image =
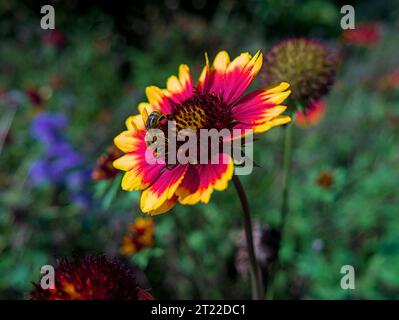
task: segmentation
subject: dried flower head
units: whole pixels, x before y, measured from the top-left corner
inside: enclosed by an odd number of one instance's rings
[[[259,264],[262,268],[266,268],[276,259],[280,244],[280,234],[277,230],[273,228],[268,225],[263,225],[263,226],[257,223],[253,225],[253,239],[255,254]],[[239,235],[238,242],[238,249],[236,253],[235,263],[237,271],[242,275],[246,275],[249,271],[250,264],[249,259],[246,242],[245,232],[242,230]]]
[[[34,289],[31,293],[32,298],[38,300],[153,300],[152,295],[139,287],[136,282],[134,274],[132,270],[115,259],[111,260],[103,256],[99,257],[88,256],[81,260],[76,260],[70,261],[66,259],[61,260],[55,270],[55,289],[44,289],[38,284],[34,284]]]
[[[275,45],[265,56],[265,65],[262,74],[262,80],[265,85],[270,86],[283,81],[290,83],[292,93],[290,98],[306,108],[314,101],[319,99],[328,93],[334,81],[336,72],[335,65],[337,60],[335,55],[327,49],[324,45],[317,41],[304,38],[293,38],[281,42]]]

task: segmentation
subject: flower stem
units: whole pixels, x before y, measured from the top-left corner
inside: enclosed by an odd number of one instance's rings
[[[293,124],[288,124],[284,129],[284,149],[283,172],[283,194],[281,210],[281,216],[280,227],[279,227],[281,236],[282,238],[283,233],[286,223],[286,218],[289,211],[289,197],[291,177],[292,148],[292,130]]]
[[[248,200],[243,187],[237,175],[233,175],[233,181],[241,203],[244,219],[244,223],[248,254],[249,255],[251,276],[252,290],[252,295],[254,300],[264,300],[264,291],[262,279],[262,274],[258,263],[256,259],[253,242],[252,227],[249,205]]]
[[[291,176],[292,152],[292,124],[289,124],[284,127],[284,136],[283,171],[283,189],[281,209],[280,214],[281,214],[280,221],[278,228],[280,235],[280,243],[279,250],[281,249],[283,238],[284,230],[286,225],[287,217],[289,210],[289,199]],[[274,291],[274,281],[276,274],[278,271],[277,269],[280,265],[280,251],[277,252],[276,260],[273,264],[271,271],[270,282],[266,284],[266,287],[269,299],[273,299]]]

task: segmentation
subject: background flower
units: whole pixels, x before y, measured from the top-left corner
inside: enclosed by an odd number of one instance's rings
[[[374,46],[379,42],[381,38],[381,34],[379,26],[376,22],[366,22],[362,23],[357,23],[355,29],[350,29],[344,30],[342,34],[342,38],[344,42],[351,45],[364,46]]]
[[[49,29],[51,30],[46,30],[43,34],[43,42],[48,45],[57,49],[60,49],[66,46],[66,38],[64,33],[62,30],[54,29]]]
[[[91,176],[93,180],[106,180],[115,177],[118,173],[120,171],[113,167],[115,166],[111,163],[121,156],[122,156],[122,152],[114,146],[108,148],[106,153],[102,155],[97,159],[95,164],[92,170]]]
[[[103,256],[101,257],[89,256],[79,260],[70,260],[64,259],[60,261],[55,269],[55,289],[43,289],[38,282],[34,284],[34,289],[31,293],[32,298],[38,300],[152,300],[154,299],[150,293],[143,290],[137,284],[133,270],[115,259],[109,259]]]
[[[311,105],[302,112],[303,111],[298,111],[296,115],[295,121],[299,126],[304,128],[317,125],[322,119],[323,118],[326,111],[326,104],[324,100],[317,100],[319,101],[314,101]]]
[[[91,193],[88,189],[88,183],[90,180],[90,172],[85,168],[83,156],[76,152],[68,141],[65,134],[68,123],[66,116],[60,113],[54,114],[43,112],[36,116],[32,123],[31,129],[32,135],[37,141],[41,143],[44,150],[42,150],[41,157],[32,163],[29,170],[31,181],[34,185],[38,185],[46,183],[66,187],[70,195],[70,200],[81,207],[86,207],[90,206],[92,199]]]
[[[253,226],[253,235],[255,254],[259,264],[261,268],[265,269],[269,267],[272,262],[276,259],[280,244],[280,236],[279,232],[275,229],[268,225],[262,225],[256,222]],[[246,276],[249,272],[249,258],[246,243],[245,234],[243,229],[238,236],[238,248],[236,252],[235,261],[235,265],[237,270],[242,276]]]
[[[334,182],[334,176],[332,172],[330,171],[321,171],[317,177],[316,182],[316,183],[320,188],[329,189],[333,186]]]
[[[140,217],[135,219],[134,223],[131,224],[128,229],[128,233],[123,238],[120,250],[121,253],[128,256],[133,254],[146,248],[151,248],[154,244],[154,222],[152,218],[146,218]]]
[[[302,107],[304,110],[310,107],[313,102],[318,100],[328,93],[335,79],[337,58],[335,54],[324,46],[321,42],[308,38],[292,38],[280,42],[273,46],[271,50],[265,55],[265,64],[262,73],[262,80],[264,84],[269,86],[277,84],[283,81],[290,83],[292,92],[291,99]]]

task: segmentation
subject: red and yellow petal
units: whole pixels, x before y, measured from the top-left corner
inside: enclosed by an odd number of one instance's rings
[[[193,80],[191,75],[190,70],[188,66],[184,64],[181,64],[179,68],[179,79],[181,84],[183,88],[185,88],[190,91],[193,89],[194,85]]]
[[[198,83],[197,86],[196,86],[199,92],[204,93],[208,91],[211,83],[211,70],[209,60],[207,53],[205,53],[205,62],[206,62],[198,79]]]
[[[142,211],[146,213],[152,212],[153,214],[157,212],[161,207],[162,211],[164,208],[161,206],[169,206],[172,204],[165,204],[166,201],[172,199],[187,170],[188,165],[177,165],[172,168],[164,169],[159,178],[154,181],[147,189],[143,191],[141,198],[140,205]]]
[[[226,71],[225,77],[225,81],[224,98],[229,105],[237,101],[247,89],[250,85],[262,67],[263,57],[262,53],[259,50],[252,58],[248,53],[244,53],[231,62]]]
[[[226,70],[230,63],[230,59],[229,54],[225,51],[223,50],[218,53],[215,58],[212,66],[214,70],[222,74],[226,72]]]
[[[129,131],[124,131],[114,138],[114,144],[122,151],[126,153],[135,151],[139,148],[140,148],[142,141],[142,137],[139,136],[136,132],[132,130],[127,130]]]
[[[147,152],[147,145],[144,139],[145,135],[145,131],[143,130],[135,131],[131,130],[129,131],[124,131],[114,139],[116,146],[127,153],[113,162],[115,168],[126,172],[123,177],[121,185],[123,189],[127,191],[142,190],[152,184],[159,176],[162,170],[166,165],[160,161],[156,161],[155,155]]]
[[[197,191],[199,186],[200,180],[199,172],[196,165],[190,165],[187,170],[184,178],[176,191],[176,195],[178,196],[179,200],[180,201],[193,194]]]
[[[207,78],[207,82],[205,85],[208,90],[218,95],[222,96],[224,91],[225,85],[225,74],[228,67],[230,63],[230,57],[226,51],[220,51],[216,56],[212,65],[211,69],[207,71],[208,73]]]
[[[142,154],[138,154],[130,153],[132,154],[127,154],[118,159],[114,161],[113,166],[118,169],[126,171],[122,179],[121,185],[123,190],[128,191],[139,190],[143,190],[149,186],[160,176],[165,164],[148,164],[145,158]]]
[[[248,88],[260,70],[262,65],[263,59],[262,54],[259,50],[253,57],[248,53],[243,53],[232,61],[230,63],[230,57],[226,51],[221,51],[216,56],[211,69],[208,67],[208,62],[199,79],[199,86],[216,94],[223,96],[224,101],[229,105],[234,103]]]
[[[266,131],[275,126],[284,124],[290,122],[290,117],[281,114],[288,108],[285,106],[280,105],[289,95],[291,91],[287,90],[290,84],[286,83],[281,83],[280,85],[270,89],[258,90],[248,94],[238,101],[232,110],[232,115],[237,125],[233,128],[238,129],[253,129],[255,133],[260,133]]]
[[[171,93],[170,98],[176,103],[181,103],[192,96],[194,88],[194,84],[192,78],[188,65],[181,64],[179,68],[179,78],[174,75],[168,78],[167,83],[167,90]]]
[[[319,100],[314,102],[308,107],[304,113],[299,111],[297,113],[295,119],[295,123],[296,121],[297,125],[303,128],[306,128],[310,126],[314,126],[316,125],[321,121],[325,114],[326,110],[326,105],[325,101],[321,100]]]
[[[167,89],[161,89],[155,86],[150,86],[146,88],[146,94],[148,99],[148,103],[141,103],[138,108],[142,115],[144,109],[149,113],[155,110],[160,110],[164,114],[170,114],[173,110],[175,103],[181,103],[187,99],[191,97],[194,89],[194,85],[192,77],[188,65],[182,64],[179,68],[179,73],[178,77],[174,76],[169,77],[167,81]]]
[[[139,115],[130,116],[126,119],[125,124],[128,130],[131,131],[137,132],[141,130],[144,130],[145,125],[143,121],[142,116],[141,114],[137,114]]]
[[[173,196],[171,199],[167,199],[161,206],[153,210],[150,210],[146,213],[152,215],[156,215],[168,212],[169,211],[174,207],[177,202],[177,196]]]
[[[148,114],[149,114],[154,111],[159,110],[159,108],[154,106],[147,102],[143,102],[139,103],[138,107],[137,107],[142,119],[143,124],[145,125],[146,120],[143,116],[144,111],[145,112]]]
[[[150,86],[146,88],[146,95],[148,99],[150,107],[160,111],[165,114],[169,114],[173,111],[173,107],[170,102],[170,98],[171,94],[168,90],[164,89],[161,89],[155,86]]]
[[[138,190],[142,190],[146,188],[148,185],[142,181],[144,180],[143,174],[139,174],[137,173],[138,169],[131,169],[125,173],[122,179],[121,185],[123,190],[128,191]]]
[[[269,130],[274,127],[286,124],[290,122],[291,121],[291,117],[285,115],[281,115],[263,124],[259,125],[254,128],[254,133],[256,134],[265,132]]]
[[[214,189],[221,191],[226,189],[228,184],[232,177],[234,169],[234,164],[232,159],[229,155],[223,154],[219,154],[219,164],[204,164],[192,165],[187,172],[185,177],[176,192],[176,194],[180,203],[186,205],[191,205],[200,201],[204,203],[208,203]]]

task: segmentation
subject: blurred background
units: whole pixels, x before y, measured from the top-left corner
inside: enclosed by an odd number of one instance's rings
[[[188,0],[135,1],[118,4],[111,1],[21,1],[1,0],[0,8],[0,299],[28,299],[32,281],[39,281],[41,265],[55,264],[57,258],[102,254],[119,257],[137,269],[139,281],[159,299],[183,299],[198,298],[217,299],[250,298],[247,259],[241,232],[242,218],[236,194],[231,185],[225,192],[214,192],[208,205],[176,206],[171,213],[144,220],[138,206],[139,192],[123,192],[120,187],[121,175],[116,174],[110,163],[118,154],[112,147],[112,139],[123,130],[125,117],[136,113],[137,103],[145,101],[144,88],[152,84],[164,87],[168,75],[175,74],[180,63],[187,63],[197,78],[204,63],[204,51],[212,58],[219,50],[226,49],[233,57],[244,51],[255,53],[259,48],[266,52],[279,40],[295,36],[306,36],[320,40],[340,56],[335,85],[326,99],[322,116],[310,124],[296,123],[294,130],[291,205],[280,253],[280,266],[273,276],[270,292],[273,298],[294,299],[399,299],[399,63],[399,3],[392,1],[351,1],[356,13],[356,32],[347,34],[340,27],[340,8],[348,1],[308,0],[230,1]],[[281,200],[282,128],[275,128],[257,140],[254,147],[257,166],[252,175],[242,178],[257,226],[255,232],[257,250],[263,254],[262,267],[268,270],[280,242],[273,228],[278,224]],[[353,265],[356,273],[356,290],[343,290],[340,286],[342,265]],[[40,9],[45,3],[55,7],[55,30],[42,30]]]

